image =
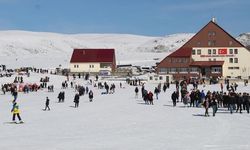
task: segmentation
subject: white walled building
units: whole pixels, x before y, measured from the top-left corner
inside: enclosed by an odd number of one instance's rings
[[[114,71],[116,67],[115,54],[115,50],[113,49],[74,49],[70,62],[70,72],[78,73],[79,72],[94,72],[96,73],[102,71],[107,71],[112,72]]]
[[[210,78],[212,77],[243,78],[250,78],[250,65],[249,61],[250,57],[250,51],[243,45],[222,28],[213,20],[206,25],[186,43],[180,48],[174,52],[169,55],[164,59],[157,65],[157,72],[160,74],[172,74],[175,79],[189,79],[193,77],[201,78],[202,77],[206,77]]]

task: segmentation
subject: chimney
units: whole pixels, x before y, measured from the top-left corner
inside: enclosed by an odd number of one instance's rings
[[[214,16],[212,19],[212,22],[216,23],[216,18]]]

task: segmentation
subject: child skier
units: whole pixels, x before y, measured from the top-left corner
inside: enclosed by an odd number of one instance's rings
[[[13,113],[12,121],[15,123],[17,123],[15,120],[16,114],[19,120],[19,123],[23,123],[22,118],[21,120],[20,114],[19,107],[15,101],[13,104],[13,108],[12,106],[11,112]]]

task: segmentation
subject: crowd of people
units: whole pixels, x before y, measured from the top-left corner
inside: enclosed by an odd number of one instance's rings
[[[202,106],[205,110],[204,116],[209,116],[209,108],[212,108],[213,115],[214,117],[219,108],[223,108],[227,109],[231,113],[241,113],[245,112],[249,113],[249,109],[250,97],[248,93],[244,92],[237,92],[238,83],[229,83],[229,80],[225,80],[226,89],[224,92],[224,83],[219,83],[221,91],[207,91],[205,94],[205,91],[201,89],[198,82],[192,82],[193,87],[190,91],[188,88],[188,85],[186,81],[175,81],[175,87],[176,87],[174,91],[171,95],[171,99],[174,107],[179,103],[177,102],[181,102],[187,107],[196,107],[201,108]],[[101,82],[96,75],[96,80],[91,80],[89,75],[82,76],[78,73],[78,82],[75,75],[74,75],[70,81],[67,75],[67,80],[63,81],[61,85],[61,90],[58,95],[58,103],[62,103],[65,102],[65,92],[68,87],[69,83],[72,90],[73,88],[75,93],[73,100],[75,108],[79,107],[80,99],[83,95],[88,95],[89,102],[93,102],[94,94],[92,88],[97,88],[97,90],[102,90],[101,94],[114,94],[116,87],[114,83],[109,84],[106,82]],[[1,88],[3,93],[10,92],[13,97],[12,106],[11,112],[13,113],[12,121],[15,122],[16,115],[21,123],[23,123],[20,115],[19,106],[17,102],[18,92],[28,93],[31,91],[35,91],[47,88],[49,92],[54,92],[54,84],[48,85],[51,79],[47,76],[40,79],[40,84],[28,84],[24,82],[23,76],[16,76],[13,83],[8,83],[2,84]],[[159,100],[159,95],[163,90],[164,94],[170,87],[169,81],[163,84],[159,83],[153,90],[149,90],[145,88],[145,83],[138,79],[134,80],[125,80],[129,86],[135,86],[135,98],[138,99],[139,91],[140,91],[138,87],[141,87],[141,91],[142,99],[146,105],[154,105],[154,95],[156,100]],[[48,96],[46,98],[44,110],[51,110],[50,106],[50,100]],[[48,73],[48,70],[34,69],[32,70],[37,73]],[[83,81],[87,81],[85,85],[78,84],[83,83]],[[121,82],[120,84],[120,88],[124,88]],[[169,99],[163,96],[161,99]],[[92,89],[88,89],[90,85]]]
[[[173,106],[176,106],[176,103],[179,102],[179,93],[181,93],[180,101],[186,106],[193,107],[204,107],[205,109],[205,116],[209,116],[208,109],[212,108],[213,112],[213,116],[215,116],[216,112],[217,112],[218,108],[227,108],[227,109],[231,114],[235,112],[238,113],[236,112],[242,113],[243,110],[249,113],[249,108],[250,98],[249,93],[243,92],[237,92],[237,90],[238,84],[234,83],[230,84],[228,80],[227,79],[226,86],[226,91],[224,91],[224,87],[222,83],[221,82],[220,87],[221,91],[214,91],[212,92],[208,90],[206,93],[198,88],[198,84],[193,84],[193,89],[189,92],[187,88],[188,87],[187,83],[183,80],[180,84],[177,80],[176,85],[176,90],[172,93],[171,97],[173,104]]]

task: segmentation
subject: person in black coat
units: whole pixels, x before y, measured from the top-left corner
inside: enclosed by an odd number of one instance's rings
[[[76,93],[74,99],[75,107],[76,109],[79,105],[79,99],[80,97],[78,93]]]
[[[174,91],[171,96],[173,103],[174,108],[176,105],[176,103],[178,96],[176,92],[177,91]]]
[[[93,93],[91,89],[89,92],[89,101],[92,102],[93,98]]]
[[[137,86],[135,89],[135,98],[138,98],[138,94],[139,90]]]
[[[243,98],[240,92],[236,97],[236,101],[237,107],[236,111],[237,113],[240,108],[240,113],[242,113],[242,110]]]
[[[247,92],[245,99],[244,98],[245,108],[246,110],[249,115],[249,111],[250,99],[249,94]]]
[[[49,104],[49,100],[50,101],[48,97],[46,97],[45,108],[44,110],[46,111],[48,107],[48,110],[50,110]]]

